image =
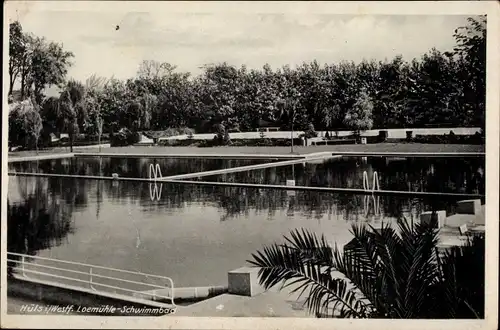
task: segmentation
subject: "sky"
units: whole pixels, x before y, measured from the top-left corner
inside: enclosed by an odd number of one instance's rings
[[[52,8],[34,8],[16,12],[9,17],[20,20],[24,30],[60,43],[75,55],[68,77],[83,81],[93,74],[100,76],[124,79],[134,76],[142,60],[156,60],[176,65],[180,71],[188,71],[198,75],[201,71],[200,67],[205,64],[224,62],[238,66],[244,64],[251,68],[260,68],[268,62],[274,69],[287,64],[293,67],[307,61],[317,60],[320,64],[351,60],[358,62],[364,59],[385,60],[400,54],[407,60],[419,57],[434,47],[440,50],[451,50],[455,43],[453,33],[456,28],[464,24],[467,16],[455,15],[344,15],[317,12],[251,12],[237,11],[230,14],[220,11],[161,11],[145,4],[133,11],[120,10],[121,2],[114,2],[115,11],[75,10]]]

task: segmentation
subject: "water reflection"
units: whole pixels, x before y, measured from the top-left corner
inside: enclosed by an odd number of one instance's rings
[[[401,216],[416,218],[421,212],[436,209],[453,210],[456,201],[436,198],[426,199],[300,191],[291,192],[286,190],[184,184],[87,180],[67,178],[43,178],[10,176],[9,180],[8,251],[33,254],[38,252],[43,256],[96,264],[135,271],[171,276],[181,285],[219,285],[227,276],[227,271],[241,267],[255,250],[281,239],[289,230],[301,227],[325,234],[333,240],[342,242],[352,222],[359,221],[373,223],[383,220],[391,221]]]
[[[277,167],[205,177],[198,179],[204,181],[227,182],[236,182],[262,184],[284,185],[287,180],[296,180],[296,185],[305,186],[330,187],[363,189],[363,174],[365,170],[369,178],[373,178],[375,171],[378,175],[381,190],[469,193],[484,194],[485,189],[484,158],[401,158],[379,157],[343,157],[332,159],[301,163],[289,166]]]
[[[162,175],[166,176],[222,169],[273,162],[278,161],[275,159],[269,159],[265,160],[257,159],[227,159],[215,158],[211,159],[199,158],[143,158],[89,157],[76,157],[69,158],[45,160],[28,162],[18,162],[9,164],[9,170],[19,172],[51,173],[60,174],[102,176],[110,176],[115,173],[122,177],[141,177],[145,178],[149,177],[149,169],[150,165],[159,166],[161,170]]]
[[[39,251],[48,249],[63,244],[67,235],[74,232],[74,227],[72,221],[72,216],[75,206],[87,204],[87,199],[80,193],[72,189],[64,191],[64,195],[57,194],[58,190],[49,188],[49,181],[38,178],[29,180],[21,178],[17,178],[17,185],[19,198],[15,201],[7,200],[7,250],[10,252],[33,255]],[[11,272],[13,264],[9,262],[8,267],[8,272]],[[11,259],[18,259],[15,256]]]

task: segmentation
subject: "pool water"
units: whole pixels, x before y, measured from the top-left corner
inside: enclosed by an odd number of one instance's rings
[[[343,244],[349,241],[351,224],[357,222],[377,224],[381,221],[392,221],[401,216],[416,220],[421,212],[433,209],[445,209],[452,213],[456,200],[383,197],[375,198],[363,195],[341,194],[264,189],[177,184],[94,180],[67,178],[10,176],[8,189],[8,251],[31,254],[171,277],[177,287],[223,285],[227,284],[227,272],[245,265],[254,253],[264,246],[283,241],[283,236],[297,228],[304,228],[325,236],[329,242]]]
[[[72,157],[68,158],[34,161],[10,163],[8,170],[18,172],[26,172],[98,176],[110,176],[115,172],[121,177],[149,178],[149,164],[159,164],[162,176],[169,176],[190,173],[224,169],[229,168],[267,163],[276,162],[278,159],[232,159],[210,158],[150,158],[146,157],[142,158],[96,157]]]
[[[363,172],[367,172],[369,189],[373,188],[373,181],[374,173],[377,172],[380,188],[384,190],[464,193],[485,194],[485,157],[475,158],[405,158],[383,157],[335,157],[330,159],[317,160],[284,166],[202,177],[194,180],[217,182],[234,182],[258,184],[285,185],[287,180],[295,180],[295,185],[300,186],[346,188],[363,189]]]

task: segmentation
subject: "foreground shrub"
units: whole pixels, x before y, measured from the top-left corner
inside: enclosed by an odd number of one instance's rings
[[[259,282],[267,289],[279,285],[283,288],[292,284],[296,286],[295,292],[309,293],[305,302],[309,310],[319,317],[384,318],[438,318],[442,319],[455,318],[484,318],[484,308],[485,244],[484,235],[469,239],[464,247],[455,247],[443,254],[437,252],[439,231],[431,224],[414,224],[400,218],[397,230],[383,224],[379,230],[359,223],[352,226],[353,239],[345,245],[342,253],[337,246],[331,247],[323,236],[319,238],[306,230],[294,230],[285,240],[285,244],[279,243],[266,247],[254,254],[249,262],[259,268]]]

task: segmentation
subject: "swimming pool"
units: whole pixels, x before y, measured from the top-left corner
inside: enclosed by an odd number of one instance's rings
[[[193,180],[216,182],[233,182],[278,185],[286,185],[287,180],[295,180],[295,186],[348,188],[363,189],[363,172],[367,173],[369,186],[373,188],[373,178],[376,171],[379,181],[380,189],[385,190],[478,194],[485,195],[485,157],[471,158],[425,158],[365,157],[347,157],[343,156],[303,162],[291,165],[201,177]]]
[[[8,191],[8,252],[35,253],[40,256],[99,265],[172,277],[176,286],[206,286],[227,284],[227,271],[244,266],[252,254],[266,245],[281,241],[291,229],[306,228],[318,234],[324,234],[328,241],[344,245],[350,238],[349,228],[353,222],[378,223],[383,220],[392,221],[401,216],[416,220],[421,212],[432,209],[445,209],[452,213],[456,201],[436,198],[426,199],[315,192],[233,187],[201,186],[192,184],[157,183],[95,180],[67,178],[10,176]],[[150,191],[156,191],[153,199]]]
[[[184,158],[146,157],[136,158],[128,157],[124,158],[116,157],[72,157],[70,158],[53,159],[36,161],[18,162],[9,164],[9,171],[22,172],[97,176],[110,176],[115,172],[121,177],[148,178],[150,165],[159,165],[162,176],[168,176],[198,172],[224,169],[243,166],[253,165],[276,162],[280,160],[276,159],[236,159],[214,158]]]

